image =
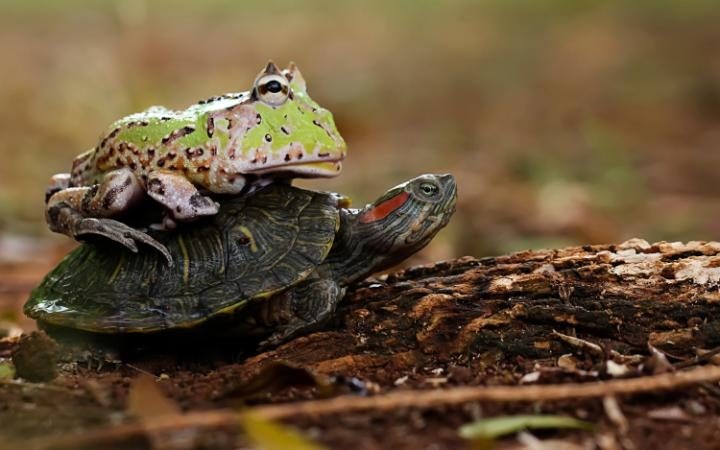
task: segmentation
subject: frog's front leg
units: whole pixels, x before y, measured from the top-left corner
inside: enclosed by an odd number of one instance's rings
[[[135,176],[128,168],[108,172],[100,184],[82,187],[67,187],[70,179],[61,174],[53,177],[48,191],[49,197],[46,204],[46,219],[51,230],[77,239],[89,235],[100,235],[122,244],[133,252],[138,252],[136,243],[143,243],[156,249],[172,264],[172,259],[166,247],[148,235],[109,217],[117,215],[135,206],[144,197],[144,191]]]
[[[60,191],[68,188],[70,184],[71,175],[68,173],[60,173],[52,176],[46,190],[45,199],[46,205],[50,198],[56,193]]]
[[[166,207],[172,218],[181,221],[189,221],[201,217],[217,214],[220,205],[210,198],[202,195],[192,183],[183,176],[165,172],[153,172],[148,175],[147,186],[147,192],[149,196]]]

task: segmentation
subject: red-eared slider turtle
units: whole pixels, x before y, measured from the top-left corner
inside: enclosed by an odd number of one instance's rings
[[[217,215],[207,221],[170,232],[158,232],[154,236],[166,246],[176,263],[170,268],[156,251],[135,253],[109,242],[86,243],[73,251],[33,290],[24,311],[44,328],[66,328],[104,334],[138,334],[190,328],[225,317],[249,334],[272,334],[266,343],[274,344],[319,325],[332,314],[349,284],[396,264],[425,246],[447,223],[455,209],[456,185],[452,175],[422,175],[391,189],[374,202],[361,209],[344,208],[339,195],[300,189],[284,184],[272,184],[251,195],[225,199]]]

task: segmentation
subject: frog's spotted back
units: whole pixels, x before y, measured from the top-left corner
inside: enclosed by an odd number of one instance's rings
[[[280,171],[284,176],[325,177],[338,175],[346,152],[345,142],[337,130],[331,113],[309,98],[305,81],[295,64],[282,71],[271,61],[257,77],[250,91],[226,94],[209,98],[181,111],[172,111],[164,107],[154,106],[145,111],[125,117],[112,124],[94,149],[82,154],[76,159],[71,176],[71,186],[84,186],[101,182],[103,176],[109,171],[127,167],[146,182],[149,172],[158,170],[181,173],[195,185],[216,193],[238,193],[246,184],[239,179],[246,174],[268,175]]]

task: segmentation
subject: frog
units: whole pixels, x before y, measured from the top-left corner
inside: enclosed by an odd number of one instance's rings
[[[277,180],[289,182],[294,178],[320,178],[338,176],[348,149],[335,124],[332,113],[312,100],[307,92],[307,85],[296,64],[291,63],[283,70],[270,60],[256,77],[250,90],[216,96],[198,102],[183,110],[171,110],[161,106],[152,106],[144,111],[126,116],[112,123],[93,147],[74,158],[70,173],[53,174],[46,192],[45,215],[50,230],[81,240],[100,237],[110,239],[137,253],[139,244],[150,246],[163,254],[171,265],[172,261],[166,248],[141,228],[131,226],[121,219],[150,204],[159,203],[164,214],[160,224],[151,224],[155,228],[172,229],[179,224],[218,214],[219,204],[213,199],[214,195],[243,195]]]

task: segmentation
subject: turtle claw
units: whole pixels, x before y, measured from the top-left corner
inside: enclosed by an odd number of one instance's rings
[[[286,341],[290,336],[290,334],[284,333],[275,333],[266,339],[261,341],[257,346],[257,350],[261,352],[265,352],[275,348]]]
[[[153,248],[163,255],[169,266],[173,267],[173,260],[166,246],[162,244],[147,234],[116,220],[105,218],[84,218],[76,224],[74,232],[75,237],[80,237],[86,235],[96,235],[105,237],[122,245],[134,253],[139,251],[137,243],[141,243]]]

